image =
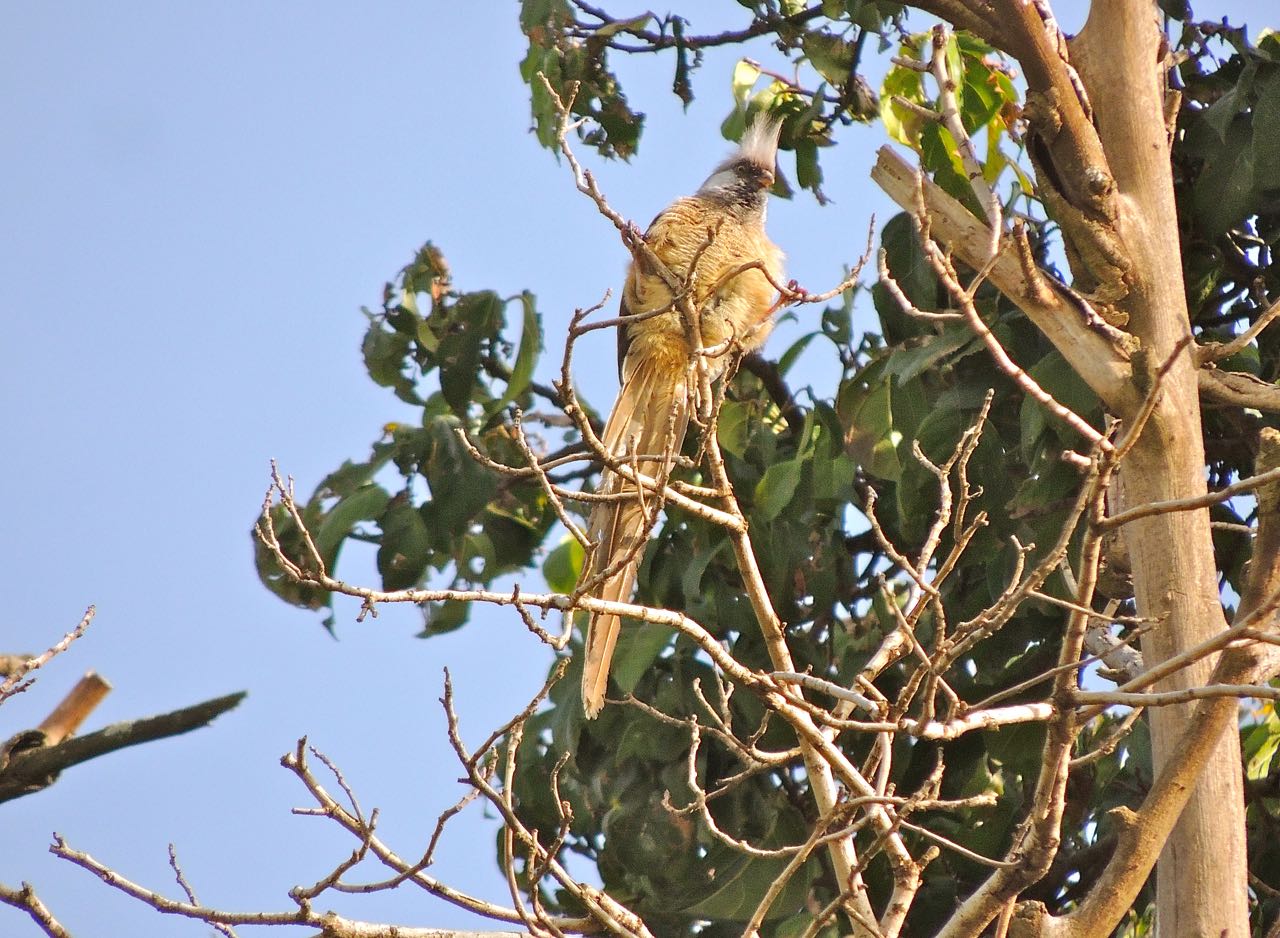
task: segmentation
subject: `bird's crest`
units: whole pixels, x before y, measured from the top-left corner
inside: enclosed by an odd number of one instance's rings
[[[758,114],[748,126],[741,139],[737,156],[750,161],[772,171],[775,165],[781,125],[780,119]]]

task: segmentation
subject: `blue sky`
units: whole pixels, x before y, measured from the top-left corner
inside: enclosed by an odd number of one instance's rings
[[[419,642],[414,609],[388,609],[358,625],[353,604],[338,605],[338,642],[308,613],[283,605],[257,584],[248,533],[275,457],[305,493],[344,459],[363,456],[384,423],[414,414],[366,378],[359,356],[363,305],[377,305],[383,285],[428,237],[444,248],[459,288],[535,292],[554,349],[572,312],[620,283],[626,252],[553,158],[528,133],[527,93],[516,68],[525,51],[514,3],[6,4],[0,8],[0,240],[0,392],[6,448],[0,482],[8,497],[0,542],[0,651],[41,651],[95,603],[99,614],[87,637],[41,673],[36,687],[0,708],[0,739],[38,723],[86,669],[97,669],[116,686],[84,731],[246,688],[248,700],[209,729],[101,758],[69,771],[52,789],[5,805],[0,881],[27,879],[74,934],[207,934],[207,926],[165,919],[46,853],[52,830],[138,881],[169,891],[166,845],[173,840],[193,885],[209,904],[240,909],[288,909],[287,888],[322,876],[354,846],[329,823],[288,814],[304,793],[276,761],[304,733],[341,765],[366,806],[382,807],[382,832],[407,855],[420,854],[438,813],[460,794],[439,708],[442,666],[451,667],[468,738],[480,739],[539,687],[550,657],[512,614],[484,611],[461,633]],[[670,60],[618,61],[633,106],[650,116],[637,159],[607,166],[585,153],[616,208],[643,224],[675,196],[691,192],[729,147],[719,136],[734,54],[708,54],[687,115],[669,91]],[[811,289],[826,289],[862,249],[871,212],[891,213],[866,176],[882,131],[854,126],[824,158],[832,206],[820,209],[808,195],[771,207],[770,232],[789,254],[789,273]],[[475,810],[452,827],[433,872],[452,884],[499,901],[506,894],[493,859],[494,825]],[[402,890],[390,896],[328,901],[345,914],[417,925],[452,926],[476,922],[425,894]],[[581,383],[602,406],[615,387],[611,338],[598,335],[598,354],[578,354]],[[37,935],[25,917],[0,907],[0,934]],[[372,558],[352,551],[341,573],[372,583]],[[744,10],[726,2],[718,20],[693,20],[700,31],[741,20]],[[1057,5],[1068,29],[1079,22],[1080,3]]]

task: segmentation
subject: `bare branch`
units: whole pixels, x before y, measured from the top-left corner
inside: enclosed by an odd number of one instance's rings
[[[11,753],[9,763],[0,770],[0,801],[6,801],[41,789],[52,783],[64,769],[119,749],[188,732],[207,725],[215,718],[238,705],[246,697],[246,692],[239,692],[160,715],[117,723],[85,736],[73,736],[56,745],[22,749]]]
[[[71,934],[65,929],[38,897],[30,883],[23,882],[17,890],[0,883],[0,901],[13,907],[27,912],[33,920],[49,938],[72,938]]]
[[[1070,765],[1071,770],[1097,761],[1113,752],[1130,732],[1144,711],[1141,707],[1135,707],[1126,714],[1104,741],[1093,750],[1086,754],[1072,759]]]
[[[307,740],[301,739],[294,751],[281,759],[282,764],[296,775],[316,801],[317,808],[295,809],[295,813],[308,814],[329,818],[353,835],[362,844],[366,844],[369,853],[398,876],[387,887],[407,881],[452,904],[487,918],[519,924],[523,921],[518,911],[463,893],[424,873],[425,863],[414,864],[406,861],[335,800],[313,774],[307,759]],[[590,920],[566,919],[556,923],[565,932],[580,932],[590,925]],[[366,889],[345,891],[375,891],[380,885]]]
[[[1102,529],[1117,528],[1137,519],[1171,512],[1196,510],[1214,505],[1280,480],[1280,467],[1232,483],[1219,490],[1203,495],[1140,505],[1111,516],[1100,522]]]
[[[1200,369],[1197,374],[1199,392],[1205,400],[1224,405],[1252,408],[1271,413],[1280,412],[1280,387],[1249,374],[1241,372],[1230,372],[1211,369]]]
[[[1270,305],[1247,330],[1225,343],[1212,342],[1195,348],[1196,364],[1203,365],[1219,361],[1237,354],[1247,346],[1280,315],[1280,299]]]
[[[41,654],[7,670],[7,677],[0,685],[0,703],[11,696],[27,689],[31,682],[23,680],[28,674],[46,664],[54,657],[69,648],[71,644],[82,636],[92,621],[96,612],[95,606],[89,606],[79,623],[60,640]]]
[[[1209,684],[1172,691],[1143,693],[1139,692],[1132,693],[1116,691],[1081,691],[1073,694],[1073,699],[1080,705],[1151,707],[1165,706],[1198,700],[1225,697],[1241,699],[1259,699],[1280,700],[1280,688],[1256,684]]]
[[[892,277],[887,264],[887,251],[882,248],[878,253],[878,273],[880,281],[903,312],[914,318],[939,322],[964,321],[966,317],[961,313],[950,311],[933,311],[921,310],[912,303],[896,280]]]
[[[691,49],[700,49],[729,44],[740,44],[750,39],[784,29],[798,27],[822,15],[824,10],[821,4],[815,5],[784,16],[779,14],[758,14],[749,27],[709,35],[676,37],[665,32],[655,33],[639,26],[622,28],[620,32],[636,37],[644,45],[631,45],[620,43],[611,36],[607,40],[610,47],[629,53],[653,53],[679,45]],[[603,26],[608,26],[620,22],[601,8],[581,0],[573,0],[574,5],[587,14],[600,20],[600,26],[580,25],[581,31],[589,37]]]
[[[557,517],[574,538],[586,549],[590,549],[590,541],[574,519],[569,515],[559,497],[555,486],[552,484],[538,458],[534,453],[524,432],[521,413],[518,409],[513,420],[513,425],[516,441],[530,469],[546,495]],[[466,441],[466,433],[459,429],[458,434]]]

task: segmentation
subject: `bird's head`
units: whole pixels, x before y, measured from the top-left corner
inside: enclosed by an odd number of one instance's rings
[[[769,190],[774,183],[778,142],[781,124],[778,120],[757,116],[747,128],[736,152],[719,164],[698,190],[698,195],[741,208],[763,210]]]

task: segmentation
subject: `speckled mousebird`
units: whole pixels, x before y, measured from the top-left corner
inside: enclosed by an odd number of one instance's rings
[[[744,264],[758,260],[776,284],[782,282],[783,254],[765,233],[768,192],[773,184],[780,124],[758,117],[747,129],[736,152],[717,166],[693,196],[678,199],[655,218],[643,237],[650,250],[680,279],[686,278],[697,259],[692,304],[699,312],[702,346],[713,347],[733,338],[744,352],[761,346],[770,330],[779,292],[758,268],[729,275]],[[602,436],[603,445],[614,456],[652,478],[661,474],[681,448],[698,391],[684,319],[663,277],[636,258],[629,269],[621,301],[621,316],[639,316],[670,306],[666,311],[618,327],[621,389]],[[611,571],[589,594],[607,601],[629,602],[647,533],[646,503],[636,485],[606,467],[598,491],[622,497],[596,503],[590,515],[587,534],[593,546],[586,559],[580,583]],[[618,615],[592,613],[586,637],[582,693],[586,715],[593,719],[603,707],[610,666],[621,624]],[[713,379],[724,369],[728,355],[709,359]]]

